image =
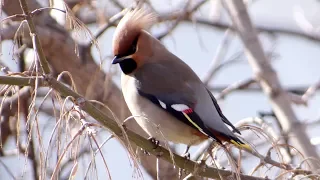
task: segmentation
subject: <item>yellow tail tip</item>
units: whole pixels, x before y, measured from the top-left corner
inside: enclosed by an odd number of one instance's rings
[[[250,145],[246,144],[241,144],[233,140],[230,140],[230,142],[236,146],[241,149],[245,149],[249,151],[253,151],[253,150]]]

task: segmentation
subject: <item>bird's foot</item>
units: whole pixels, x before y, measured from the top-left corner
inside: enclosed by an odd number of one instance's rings
[[[127,126],[123,123],[121,125],[124,130],[126,131],[127,130]]]
[[[160,142],[153,137],[149,137],[148,139],[151,143],[155,144],[154,145],[153,149],[155,149],[160,146],[159,145]]]
[[[185,150],[183,154],[182,155],[183,157],[189,160],[190,160],[190,153],[188,152],[190,148],[190,145],[188,145]]]
[[[127,126],[125,125],[128,121],[133,119],[134,118],[129,118],[125,120],[124,120],[121,125],[125,132],[127,130]]]
[[[146,150],[144,149],[140,149],[144,152],[142,153],[148,156],[151,154]]]
[[[189,152],[185,153],[181,156],[183,157],[189,160],[190,160],[191,156]]]
[[[187,147],[183,154],[182,153],[182,157],[187,158],[185,159],[190,160],[191,159],[190,154],[188,151],[189,151],[190,147],[191,146],[187,146]],[[180,180],[183,174],[187,174],[186,170],[179,168],[178,175],[178,177]]]
[[[118,135],[121,137],[125,137],[127,131],[127,127],[123,122],[120,126],[121,130],[121,133]]]
[[[153,149],[157,149],[159,147],[159,143],[161,143],[153,137],[149,137],[148,139],[151,143],[155,144],[154,145]],[[143,149],[143,153],[146,155],[150,155],[150,153],[146,150]]]

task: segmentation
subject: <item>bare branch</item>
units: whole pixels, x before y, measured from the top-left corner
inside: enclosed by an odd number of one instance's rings
[[[30,93],[31,88],[29,87],[25,87],[21,89],[20,88],[19,92],[18,92],[11,96],[1,100],[4,100],[0,102],[2,102],[0,113],[0,114],[4,116],[13,116],[17,111],[18,105],[18,101],[27,97],[30,97],[31,91]]]
[[[211,64],[209,66],[209,70],[207,71],[202,79],[203,83],[204,82],[207,86],[209,82],[221,66],[219,66],[223,60],[228,50],[229,44],[230,46],[230,41],[231,41],[233,36],[233,32],[230,31],[230,29],[227,29],[222,40],[217,49],[214,57]]]
[[[255,75],[259,81],[261,86],[264,91],[268,96],[274,111],[276,115],[280,122],[284,132],[289,136],[290,136],[293,143],[305,156],[319,158],[317,153],[314,147],[310,142],[308,137],[302,126],[298,126],[299,122],[291,106],[291,104],[277,77],[276,73],[273,69],[266,57],[259,41],[257,37],[257,33],[255,29],[252,24],[245,6],[242,1],[234,0],[227,0],[225,2],[228,12],[235,27],[245,47],[245,52],[247,56],[249,63],[254,71]],[[312,169],[318,169],[318,165],[316,163],[310,162]]]
[[[317,82],[308,88],[304,94],[302,95],[302,99],[306,104],[307,102],[316,92],[316,91],[320,89],[320,81]]]
[[[34,46],[35,51],[39,57],[40,62],[41,62],[40,64],[45,74],[46,74],[50,73],[49,64],[48,66],[48,61],[47,61],[42,48],[41,47],[40,39],[39,38],[36,33],[36,29],[34,23],[32,19],[32,15],[29,11],[28,4],[27,6],[26,0],[19,0],[20,2],[21,7],[25,16],[26,16],[26,20],[28,24],[33,43],[33,48]]]
[[[15,180],[16,179],[17,179],[14,175],[14,174],[4,162],[0,159],[0,163],[2,167],[3,165],[3,167],[10,176],[11,178]]]
[[[171,163],[173,163],[177,166],[190,172],[194,172],[195,169],[198,169],[198,164],[176,154],[175,153],[172,160],[171,154],[168,150],[160,146],[154,150],[154,144],[148,140],[128,129],[126,132],[128,139],[133,142],[137,145],[154,155],[158,157],[160,153],[161,154],[160,158]],[[104,126],[109,129],[119,137],[123,137],[123,133],[122,130],[117,123],[108,116],[99,110],[91,103],[87,101],[82,101],[81,108],[98,121]],[[71,96],[77,99],[85,99],[73,91],[72,90],[50,76],[46,76],[46,81],[51,87],[58,91],[61,95],[66,97]],[[203,177],[220,178],[220,176],[226,177],[233,176],[232,172],[209,167],[205,166],[198,171],[196,173]],[[249,179],[262,179],[264,178],[253,177],[251,176],[241,175],[242,178]],[[64,154],[68,147],[72,144],[71,140],[65,149]],[[84,130],[77,132],[77,135],[72,139],[74,139]],[[61,156],[58,162],[61,162]],[[57,170],[53,171],[56,172]]]
[[[228,94],[236,90],[245,89],[246,89],[252,84],[256,83],[256,80],[254,78],[251,78],[232,84],[226,88],[220,93],[215,97],[218,99],[222,99]]]
[[[156,35],[156,38],[160,40],[162,39],[169,34],[178,26],[181,21],[187,17],[189,17],[199,8],[207,2],[207,0],[202,0],[200,1],[191,8],[189,10],[189,5],[191,1],[187,1],[182,9],[181,14],[176,18],[174,22],[166,31],[161,33],[162,34]]]

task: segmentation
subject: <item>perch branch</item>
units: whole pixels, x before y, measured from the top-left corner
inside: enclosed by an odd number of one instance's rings
[[[160,158],[190,172],[194,172],[194,170],[199,168],[199,164],[176,154],[173,154],[173,158],[168,150],[160,146],[154,150],[154,144],[148,140],[128,129],[126,131],[129,140],[152,154],[156,156],[161,154]],[[98,109],[91,103],[87,101],[82,101],[81,108],[91,116],[112,132],[119,137],[123,137],[123,133],[117,122],[116,122],[107,115]],[[74,97],[76,99],[84,99],[83,97],[49,75],[45,77],[45,82],[49,85],[63,96],[65,97],[70,96]],[[224,177],[232,177],[234,173],[230,171],[204,166],[198,172],[194,173],[203,177],[217,178]],[[18,81],[10,80],[11,85],[21,85],[18,83],[29,85],[33,84],[28,82],[34,78],[26,78],[10,77],[13,78],[18,78]],[[241,178],[250,180],[251,179],[265,179],[262,178],[244,175],[240,175]],[[7,79],[0,75],[0,84],[8,83]]]

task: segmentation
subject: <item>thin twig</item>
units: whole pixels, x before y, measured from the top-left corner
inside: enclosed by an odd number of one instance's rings
[[[185,169],[189,171],[194,171],[195,167],[198,167],[197,163],[193,162],[182,157],[174,153],[174,159],[172,160],[170,152],[166,149],[160,146],[154,150],[154,144],[141,136],[135,133],[130,130],[126,130],[127,137],[133,142],[153,155],[157,155],[161,154],[160,158],[165,160],[171,163],[174,161],[175,165],[181,168]],[[117,136],[121,137],[123,136],[122,131],[117,122],[115,122],[102,112],[96,108],[92,104],[85,100],[81,108],[98,121],[104,126],[113,131]],[[70,95],[76,99],[80,98],[84,99],[84,98],[56,80],[50,76],[46,77],[47,82],[63,96]],[[218,170],[218,169],[205,166],[201,171],[197,172],[200,175],[204,177],[219,178],[219,175],[226,176],[232,175],[232,172],[224,170]],[[241,175],[242,179],[243,178],[251,179],[253,177],[249,176]]]
[[[302,96],[302,100],[306,102],[315,94],[318,89],[319,91],[320,85],[320,81],[317,82],[308,88],[304,94]]]
[[[56,8],[52,7],[42,7],[44,8],[39,8],[34,10],[31,12],[30,13],[32,17],[40,13],[45,10],[55,10],[59,11],[63,13],[66,13],[66,11]]]
[[[159,158],[156,158],[156,179],[159,180],[160,180],[160,165],[159,162],[160,164]]]
[[[111,176],[107,163],[103,154],[100,148],[100,147],[92,133],[89,133],[89,136],[94,140],[96,147],[97,145],[97,150],[100,154],[103,160],[104,166],[105,164],[106,169],[109,179],[112,179]]]
[[[0,158],[0,163],[6,171],[7,173],[8,171],[8,173],[12,179],[16,180],[17,179],[6,164],[7,163],[4,163]]]
[[[82,125],[80,129],[78,131],[73,137],[68,144],[67,144],[59,158],[57,163],[52,174],[51,179],[55,179],[57,174],[58,169],[65,154],[69,148],[73,143],[78,136],[80,136],[87,127],[91,125],[89,123],[85,123],[87,124]]]
[[[82,108],[84,110],[94,118],[104,125],[110,129],[116,134],[121,137],[122,135],[122,131],[117,122],[113,122],[110,117],[106,115],[99,110],[95,108],[92,104],[87,101],[83,101]],[[161,147],[154,150],[154,146],[151,142],[129,130],[126,131],[128,136],[129,140],[135,142],[139,146],[146,150],[152,154],[158,155],[160,151],[162,155],[161,158],[172,163],[172,160],[169,151]],[[56,90],[63,96],[70,95],[76,99],[80,98],[85,99],[67,87],[60,82],[56,81],[52,76],[45,77],[47,83]],[[174,154],[174,161],[177,166],[192,172],[197,165],[197,164],[182,157],[178,155]],[[199,172],[199,175],[206,177],[219,177],[219,173],[223,175],[227,175],[228,173],[232,174],[230,171],[218,170],[214,168],[205,167],[206,170]],[[283,167],[284,164],[277,165],[277,162],[273,161],[274,160],[265,159],[265,162],[275,164],[279,167]],[[260,158],[263,155],[257,154],[253,154]],[[23,79],[28,81],[28,77]],[[11,81],[18,83],[21,81]],[[22,77],[16,77],[20,80]],[[0,84],[1,82],[1,75],[0,77]],[[12,85],[18,85],[17,83]]]
[[[50,72],[50,70],[48,62],[46,59],[45,55],[41,46],[41,43],[38,36],[37,35],[35,26],[32,19],[32,15],[29,10],[26,0],[19,0],[21,8],[23,12],[23,14],[27,17],[25,17],[29,27],[34,49],[38,56],[41,63],[40,64],[45,74],[49,74]]]
[[[127,9],[124,9],[124,10],[111,17],[106,24],[102,25],[98,30],[96,34],[94,36],[95,39],[97,39],[110,27],[115,25],[115,22],[123,17],[127,11]],[[92,43],[90,43],[85,46],[87,47],[91,47],[92,45]]]
[[[247,88],[251,85],[257,82],[256,81],[254,78],[249,78],[242,81],[238,82],[237,82],[233,84],[230,85],[215,97],[218,99],[222,99],[228,94],[236,90],[242,89],[246,89]]]
[[[94,152],[93,157],[92,157],[88,166],[85,172],[84,179],[87,179],[87,175],[91,166],[93,162],[95,157],[100,151],[99,149],[101,149],[108,141],[114,137],[113,133],[112,135],[109,136],[102,144],[98,146],[98,149]]]
[[[5,18],[0,21],[0,24],[8,20],[17,21],[21,21],[25,19],[27,17],[23,14],[14,14],[16,15],[12,15]]]
[[[217,49],[214,57],[210,65],[209,66],[208,71],[207,71],[202,79],[202,80],[204,83],[204,84],[208,85],[209,81],[210,81],[217,71],[220,63],[221,63],[225,56],[228,51],[229,47],[231,41],[233,36],[233,32],[229,29],[227,29],[222,39],[222,40]]]
[[[180,23],[186,16],[189,16],[199,8],[207,1],[205,0],[203,0],[197,3],[194,7],[189,10],[188,9],[189,6],[191,1],[187,1],[182,9],[183,9],[181,14],[170,27],[166,29],[167,30],[158,35],[156,35],[156,38],[160,40],[162,39],[172,32]]]

